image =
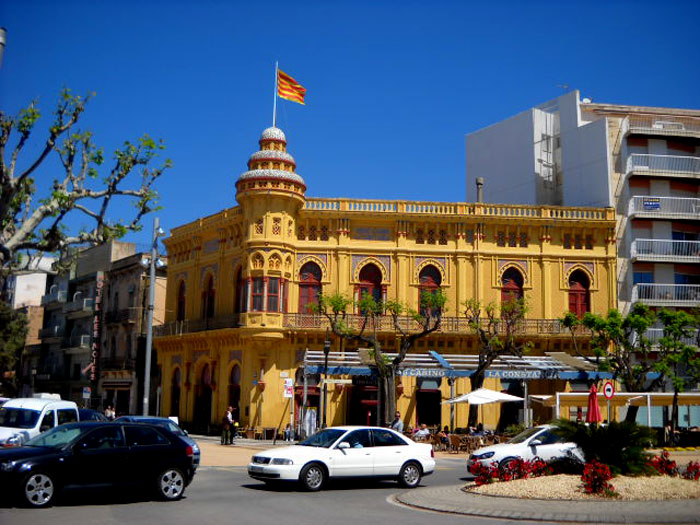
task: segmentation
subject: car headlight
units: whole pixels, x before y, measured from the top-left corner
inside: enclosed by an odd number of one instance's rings
[[[495,452],[492,451],[477,455],[472,455],[473,459],[478,460],[486,459],[490,458],[494,456]]]
[[[290,459],[282,458],[273,458],[270,463],[273,465],[292,465],[293,463],[294,462]]]
[[[7,446],[21,446],[23,443],[23,438],[21,434],[15,434],[8,438],[8,439],[5,444]]]
[[[15,465],[14,462],[9,461],[11,462],[6,462],[0,463],[0,471],[7,472],[9,472],[13,470]]]

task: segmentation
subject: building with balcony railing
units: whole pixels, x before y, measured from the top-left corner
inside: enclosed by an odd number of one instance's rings
[[[579,93],[575,91],[469,135],[467,139],[467,188],[472,188],[474,178],[488,174],[486,198],[514,204],[562,204],[568,206],[610,206],[616,209],[616,240],[618,256],[618,307],[625,312],[634,301],[646,299],[636,284],[656,284],[666,286],[700,284],[700,263],[695,254],[695,242],[700,241],[700,110],[647,107],[594,103],[587,99],[579,100]],[[659,304],[659,296],[652,294],[654,303]],[[534,166],[535,178],[531,179]]]
[[[320,407],[319,376],[305,374],[304,351],[323,349],[329,322],[312,310],[320,294],[340,293],[355,301],[369,293],[379,301],[397,300],[417,310],[421,294],[440,289],[448,296],[447,310],[441,313],[441,329],[418,341],[412,351],[420,359],[432,360],[430,351],[476,356],[479,339],[462,314],[464,301],[475,298],[485,304],[522,296],[531,307],[516,336],[532,343],[534,354],[571,351],[571,337],[556,319],[571,307],[581,315],[587,311],[604,313],[615,304],[614,209],[500,204],[488,202],[444,202],[306,197],[306,183],[296,172],[296,162],[286,150],[286,137],[279,128],[264,130],[259,148],[236,183],[238,205],[173,229],[165,242],[169,260],[164,324],[155,328],[155,345],[162,374],[162,415],[176,415],[184,422],[202,430],[219,421],[221,412],[230,405],[243,426],[274,428],[287,419],[291,403],[281,395],[286,379],[294,383],[291,401],[298,416],[301,405],[327,411],[329,424],[375,422],[377,403],[376,378],[334,374],[341,382],[329,395],[328,407]],[[402,376],[397,388],[399,409],[410,423],[449,424],[449,408],[441,403],[454,390],[462,394],[470,388],[466,375],[452,381],[415,370]],[[397,351],[400,338],[389,316],[381,316],[365,330],[375,333],[386,352]],[[496,373],[487,380],[487,387],[523,393],[520,372],[512,369],[510,380]],[[366,320],[355,305],[344,319],[348,327],[358,330]],[[358,354],[358,343],[343,343],[331,336],[331,351]],[[400,326],[412,334],[418,327],[409,315],[398,319]],[[496,426],[498,411],[486,411],[486,426]],[[544,379],[531,386],[546,392],[556,387]],[[466,425],[466,413],[459,413],[455,425]]]

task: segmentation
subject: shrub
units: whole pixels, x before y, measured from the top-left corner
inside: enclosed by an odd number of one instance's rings
[[[674,476],[678,476],[679,472],[676,462],[670,459],[668,451],[663,451],[660,456],[655,456],[651,459],[649,463],[658,474],[663,475]]]
[[[649,462],[649,454],[643,450],[656,442],[656,434],[654,430],[628,422],[612,422],[606,426],[587,425],[561,419],[553,423],[558,427],[556,432],[568,441],[573,441],[582,449],[586,462],[594,460],[608,465],[613,473],[632,474],[650,473],[651,469]]]
[[[553,474],[553,469],[551,465],[539,457],[535,457],[530,463],[530,473],[533,477],[537,477],[549,475]]]
[[[614,487],[608,481],[613,477],[608,466],[597,461],[593,460],[585,465],[584,471],[581,479],[583,483],[582,487],[585,493],[592,494],[601,494],[610,497],[615,497],[618,495]]]
[[[568,455],[561,457],[555,458],[548,463],[548,466],[551,470],[551,474],[559,474],[582,475],[584,468],[584,462],[574,455]]]
[[[481,464],[480,462],[473,463],[469,469],[471,474],[475,476],[475,482],[476,486],[493,483],[494,479],[499,479],[499,470],[495,463],[488,465]]]
[[[693,462],[691,461],[688,465],[683,475],[685,479],[693,480],[697,481],[700,480],[700,462]]]

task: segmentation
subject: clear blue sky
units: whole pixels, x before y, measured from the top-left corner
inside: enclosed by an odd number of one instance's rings
[[[235,205],[235,179],[244,171],[262,130],[271,125],[275,61],[308,89],[306,107],[282,100],[278,106],[278,125],[287,134],[289,150],[307,184],[309,196],[454,201],[474,200],[472,188],[466,191],[464,135],[562,94],[563,83],[598,102],[691,108],[700,108],[700,1],[480,2],[453,1],[247,2],[152,0],[128,1],[60,1],[4,0],[0,5],[0,25],[8,29],[8,41],[0,74],[0,106],[11,114],[36,97],[47,116],[63,85],[77,93],[96,92],[83,121],[107,152],[145,133],[164,139],[174,166],[158,184],[163,210],[158,214],[167,229]],[[147,218],[145,233],[128,238],[140,244],[149,241],[151,218]],[[38,184],[52,179],[50,169],[38,176]]]

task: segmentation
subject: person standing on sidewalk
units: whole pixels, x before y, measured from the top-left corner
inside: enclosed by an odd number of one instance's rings
[[[401,419],[401,415],[399,411],[398,410],[395,414],[395,418],[392,422],[390,426],[390,428],[400,433],[403,433],[404,428],[404,424],[402,420]]]
[[[222,426],[221,445],[231,445],[232,441],[231,432],[233,424],[232,415],[232,407],[229,406],[226,411],[222,419]]]

